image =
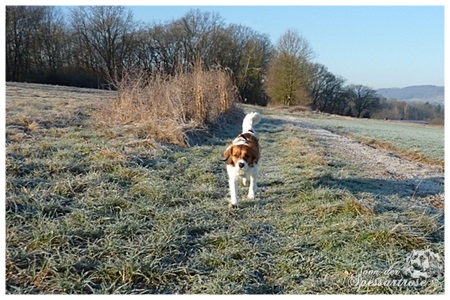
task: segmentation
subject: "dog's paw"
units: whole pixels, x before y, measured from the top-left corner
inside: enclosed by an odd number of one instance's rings
[[[231,202],[228,206],[229,209],[237,209],[238,208],[237,204],[233,204]]]
[[[247,186],[247,179],[245,178],[242,179],[242,184],[245,186]]]
[[[255,198],[255,196],[252,192],[251,194],[249,193],[247,197],[249,200],[254,200]]]

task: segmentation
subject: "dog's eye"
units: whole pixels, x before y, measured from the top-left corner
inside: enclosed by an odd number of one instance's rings
[[[247,155],[246,153],[244,156],[244,159],[248,159],[249,157],[248,153]]]

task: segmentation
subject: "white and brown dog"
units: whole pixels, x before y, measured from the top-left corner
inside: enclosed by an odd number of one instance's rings
[[[256,112],[253,112],[246,115],[243,121],[242,132],[239,136],[235,138],[230,146],[225,150],[224,155],[227,166],[227,171],[229,179],[229,185],[231,198],[229,206],[231,208],[236,208],[238,205],[237,193],[238,189],[238,179],[242,178],[244,186],[250,181],[248,196],[249,199],[254,199],[256,194],[257,186],[258,166],[260,159],[260,151],[258,139],[253,128],[254,125],[260,122],[261,118],[260,114]]]

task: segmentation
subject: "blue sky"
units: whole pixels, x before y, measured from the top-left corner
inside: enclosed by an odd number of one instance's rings
[[[328,67],[329,71],[346,79],[349,84],[360,84],[375,88],[398,87],[427,84],[444,85],[444,6],[128,6],[133,11],[135,19],[149,23],[170,21],[181,17],[191,9],[197,8],[203,11],[213,11],[219,13],[226,23],[236,23],[248,26],[261,33],[268,34],[273,43],[288,29],[296,29],[308,41],[315,54],[313,60]]]

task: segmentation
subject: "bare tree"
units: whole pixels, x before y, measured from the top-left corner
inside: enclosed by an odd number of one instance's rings
[[[39,28],[43,18],[45,7],[29,6],[6,6],[6,70],[7,68],[6,76],[7,80],[14,80],[16,81],[23,80],[37,69],[34,66],[35,59],[34,55],[40,51],[35,47],[39,46],[36,39],[37,35],[37,28]]]
[[[39,73],[44,74],[55,74],[63,69],[69,62],[69,38],[67,34],[67,29],[60,8],[48,6],[43,8],[43,17],[39,27],[36,28],[36,50],[34,54],[35,60],[39,70]]]
[[[376,93],[376,91],[366,86],[360,85],[349,85],[349,94],[352,107],[352,111],[356,117],[360,118],[364,113],[370,113],[370,111],[374,109],[378,106],[379,102],[379,98]]]
[[[229,27],[232,43],[228,46],[230,53],[228,61],[228,65],[233,70],[236,80],[236,84],[239,90],[242,100],[248,103],[266,104],[266,98],[263,83],[272,50],[272,46],[268,36],[260,34],[248,27],[240,25],[233,25]]]
[[[279,40],[274,54],[270,62],[267,77],[267,88],[269,96],[276,102],[282,103],[286,105],[299,104],[310,104],[305,102],[305,91],[307,86],[309,62],[312,56],[313,52],[308,43],[300,34],[292,30],[288,30]]]
[[[315,64],[311,64],[310,69],[310,73],[308,85],[308,89],[310,96],[312,100],[311,108],[315,110],[319,110],[323,105],[322,103],[326,101],[324,98],[325,97],[326,89],[332,75],[325,66],[317,63]]]
[[[120,6],[94,6],[92,7],[77,7],[71,10],[71,22],[75,35],[81,60],[87,66],[100,73],[101,77],[112,83],[119,81],[130,59],[129,55],[132,53],[134,27],[135,29],[132,12]]]
[[[348,107],[348,90],[344,87],[345,79],[341,77],[337,76],[330,72],[328,70],[325,66],[318,64],[310,65],[311,75],[309,78],[308,89],[310,95],[312,99],[312,103],[311,107],[316,110],[323,112],[341,114],[345,114]]]
[[[218,32],[220,32],[224,26],[224,21],[217,13],[203,12],[197,9],[189,11],[185,16],[173,22],[172,32],[177,38],[178,47],[181,51],[181,61],[184,66],[192,67],[198,58],[202,60],[204,64],[208,66],[213,64],[215,62],[217,46],[220,42]]]
[[[175,74],[179,68],[190,69],[199,58],[205,68],[220,66],[232,74],[242,100],[246,99],[250,103],[260,103],[264,98],[263,81],[272,49],[269,38],[265,35],[260,34],[246,26],[233,24],[226,26],[221,18],[216,14],[192,10],[180,19],[167,23],[154,25],[149,28],[139,30],[137,35],[139,41],[134,48],[136,54],[139,59],[139,65],[150,72],[162,71],[168,74]]]

